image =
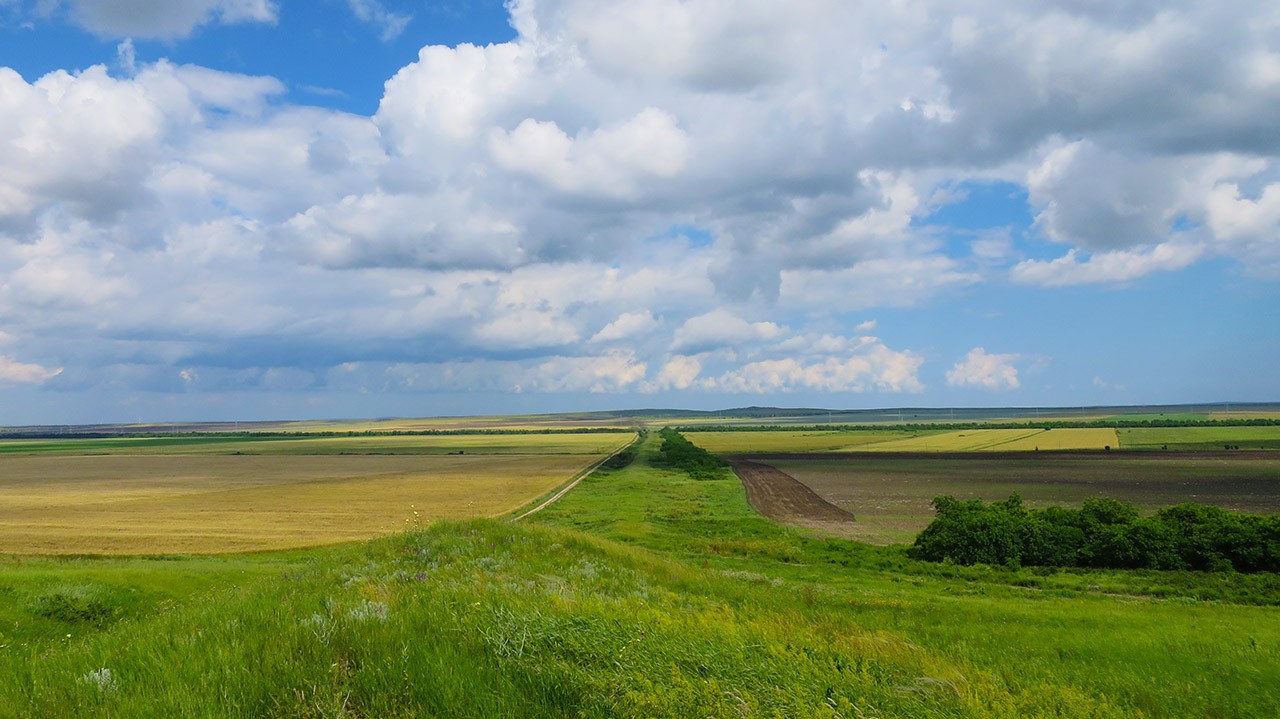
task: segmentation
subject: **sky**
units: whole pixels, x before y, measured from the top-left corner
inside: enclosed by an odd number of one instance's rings
[[[1280,6],[1269,0],[906,0],[890,3],[748,0],[0,0],[0,424],[425,416],[634,408],[1052,406],[1280,401]]]

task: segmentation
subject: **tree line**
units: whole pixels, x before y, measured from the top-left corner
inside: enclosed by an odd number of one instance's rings
[[[662,440],[659,450],[663,462],[672,467],[686,472],[690,478],[697,480],[723,479],[723,469],[729,466],[727,462],[692,443],[676,430],[666,427],[659,431],[659,436]]]
[[[908,553],[912,558],[969,565],[980,563],[993,565],[1258,572],[1280,572],[1280,515],[1256,515],[1236,513],[1218,507],[1189,503],[1168,507],[1144,518],[1132,504],[1108,498],[1086,499],[1079,509],[1056,507],[1028,510],[1017,493],[1007,499],[986,504],[979,500],[962,501],[948,495],[934,498],[935,520],[918,535]]]

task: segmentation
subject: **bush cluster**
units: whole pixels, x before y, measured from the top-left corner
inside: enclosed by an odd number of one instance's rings
[[[660,453],[665,463],[672,467],[685,471],[691,479],[702,480],[718,479],[723,477],[722,470],[729,465],[720,458],[693,444],[677,431],[667,427],[658,432],[662,440]]]
[[[1027,510],[1016,493],[1008,499],[987,504],[977,500],[961,501],[946,495],[932,500],[937,514],[932,523],[918,535],[909,553],[913,558],[970,565],[975,563],[1038,566],[1262,572],[1280,572],[1280,515],[1251,515],[1234,513],[1218,507],[1184,503],[1163,509],[1144,518],[1132,504],[1105,498],[1085,500],[1079,509],[1052,507],[1041,510]]]

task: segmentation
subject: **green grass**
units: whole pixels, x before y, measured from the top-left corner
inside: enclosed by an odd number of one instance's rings
[[[106,559],[82,557],[49,558],[39,557],[0,557],[0,652],[19,650],[51,641],[59,643],[103,631],[123,622],[135,621],[212,592],[220,592],[273,578],[306,562],[304,553],[279,553],[268,555],[239,555],[223,557],[179,557]]]
[[[1050,572],[909,562],[899,548],[875,548],[780,527],[753,513],[735,479],[700,481],[652,465],[657,442],[652,436],[629,467],[592,475],[530,525],[484,521],[437,524],[423,531],[352,545],[284,555],[190,560],[26,560],[4,564],[8,602],[0,621],[29,628],[0,649],[0,716],[371,717],[1272,717],[1280,710],[1280,609],[1243,603],[1280,604],[1276,578],[1182,573]],[[52,595],[90,598],[78,604],[39,599]]]
[[[1182,427],[1160,428],[1125,428],[1117,431],[1122,448],[1129,449],[1156,450],[1162,449],[1177,450],[1223,450],[1225,445],[1239,446],[1243,450],[1280,450],[1280,427],[1270,426],[1242,427]]]
[[[649,471],[594,476],[539,520],[578,529],[702,565],[730,576],[757,576],[763,581],[781,581],[794,606],[812,601],[858,626],[886,632],[912,645],[928,647],[958,661],[965,671],[993,678],[999,686],[1025,701],[1032,695],[1046,698],[1042,704],[1020,704],[1017,711],[1030,716],[1060,704],[1063,716],[1087,715],[1101,705],[1072,705],[1073,700],[1100,699],[1126,716],[1272,716],[1280,704],[1280,613],[1275,608],[1226,605],[1214,600],[1280,602],[1279,578],[1168,572],[1045,571],[947,567],[907,561],[899,548],[878,549],[781,528],[753,513],[736,482],[693,482]]]

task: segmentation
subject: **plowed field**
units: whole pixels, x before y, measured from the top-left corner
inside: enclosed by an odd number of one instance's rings
[[[789,475],[771,466],[744,460],[732,461],[732,467],[743,483],[750,503],[762,514],[779,522],[829,532],[848,537],[854,533],[854,516],[847,511],[829,503],[807,486]]]

